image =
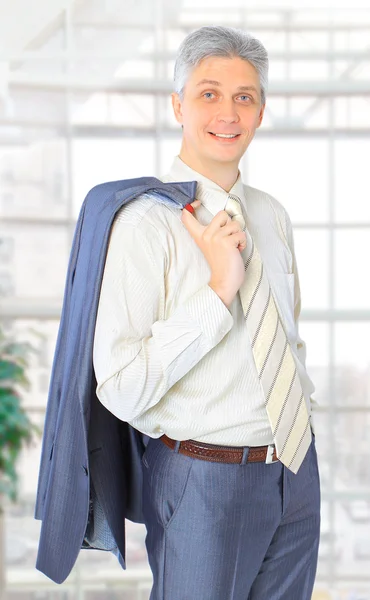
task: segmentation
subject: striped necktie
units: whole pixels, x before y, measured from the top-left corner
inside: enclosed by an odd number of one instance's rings
[[[272,430],[278,458],[287,467],[296,474],[311,443],[311,434],[310,421],[301,385],[288,339],[277,310],[268,279],[258,250],[246,226],[241,207],[240,200],[237,196],[230,194],[224,210],[233,218],[240,223],[247,236],[247,248],[242,254],[245,261],[245,278],[239,290],[240,298],[252,347],[253,354],[260,382],[264,393],[266,409]]]

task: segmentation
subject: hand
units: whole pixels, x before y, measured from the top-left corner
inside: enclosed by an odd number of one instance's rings
[[[204,255],[211,269],[210,287],[218,294],[225,304],[229,307],[244,279],[245,274],[244,261],[240,253],[246,248],[246,235],[237,221],[233,221],[227,212],[223,210],[218,212],[207,226],[202,226],[188,210],[183,210],[181,217],[182,222]],[[201,202],[197,200],[190,204],[195,208],[199,207]]]

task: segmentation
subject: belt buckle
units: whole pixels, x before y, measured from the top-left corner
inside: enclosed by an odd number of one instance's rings
[[[279,461],[278,460],[278,459],[273,460],[273,454],[275,449],[275,445],[274,444],[270,444],[267,448],[267,453],[265,463],[268,464],[272,464]]]

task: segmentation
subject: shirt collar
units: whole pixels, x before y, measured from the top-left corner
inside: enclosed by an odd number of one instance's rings
[[[165,182],[197,181],[197,189],[196,196],[212,215],[216,215],[220,211],[224,209],[230,193],[239,197],[245,206],[244,186],[241,177],[240,170],[237,179],[232,188],[227,192],[217,184],[193,169],[181,160],[179,156],[176,156],[168,173],[160,179]]]

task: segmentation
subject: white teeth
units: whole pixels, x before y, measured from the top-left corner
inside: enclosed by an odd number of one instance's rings
[[[237,136],[237,134],[213,134],[217,137],[228,138],[233,138]]]

